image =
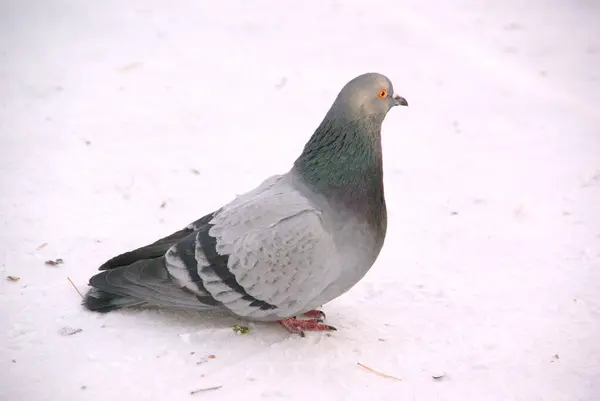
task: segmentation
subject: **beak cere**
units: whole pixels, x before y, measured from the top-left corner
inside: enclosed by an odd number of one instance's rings
[[[400,105],[403,106],[408,106],[408,103],[406,99],[396,94],[393,95],[393,99],[394,101],[396,106]]]

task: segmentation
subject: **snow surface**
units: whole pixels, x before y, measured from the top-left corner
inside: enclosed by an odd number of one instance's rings
[[[600,3],[582,0],[314,1],[133,1],[4,0],[0,2],[0,268],[3,276],[19,276],[18,282],[1,279],[0,400],[278,400],[600,400]],[[304,339],[289,335],[276,324],[250,324],[250,334],[235,334],[230,326],[244,322],[228,317],[153,310],[133,310],[100,315],[85,311],[67,276],[84,292],[88,279],[107,258],[167,235],[261,182],[267,176],[287,170],[343,85],[351,78],[369,70],[387,74],[411,107],[392,110],[384,124],[384,157],[389,229],[384,249],[374,268],[354,289],[324,307],[329,322],[339,330],[331,335],[312,333]],[[357,362],[403,380],[383,378],[359,366]],[[48,267],[45,260],[62,258],[66,263]],[[215,385],[222,388],[189,394]]]

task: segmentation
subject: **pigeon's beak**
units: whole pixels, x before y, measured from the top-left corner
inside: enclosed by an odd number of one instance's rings
[[[408,106],[408,103],[406,99],[396,94],[393,95],[394,105],[396,106],[400,105],[401,106]]]

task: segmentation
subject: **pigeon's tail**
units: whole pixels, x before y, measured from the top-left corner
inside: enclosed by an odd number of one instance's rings
[[[142,300],[128,296],[119,295],[95,288],[92,288],[85,296],[83,303],[86,308],[92,311],[101,312],[103,313],[122,308],[142,305],[146,302]]]
[[[90,278],[89,283],[92,288],[85,296],[83,304],[88,310],[100,312],[108,312],[112,310],[135,306],[144,306],[171,307],[200,310],[211,308],[209,305],[203,304],[193,292],[184,290],[175,282],[166,269],[164,257],[159,258],[139,260],[129,265],[117,267],[109,270],[105,270]]]

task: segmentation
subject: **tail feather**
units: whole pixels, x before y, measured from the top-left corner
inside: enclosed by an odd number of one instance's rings
[[[191,309],[198,310],[214,309],[215,305],[208,305],[202,302],[198,294],[183,289],[173,281],[165,266],[164,257],[147,260],[139,260],[129,265],[102,271],[90,278],[89,284],[93,287],[85,296],[83,304],[86,308],[92,311],[104,312],[127,307],[148,305],[153,306]]]
[[[83,303],[86,308],[92,311],[104,313],[117,309],[142,305],[146,303],[144,301],[133,297],[121,295],[94,288],[93,288],[85,295]]]

